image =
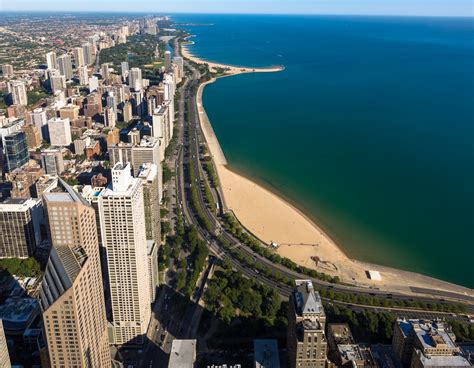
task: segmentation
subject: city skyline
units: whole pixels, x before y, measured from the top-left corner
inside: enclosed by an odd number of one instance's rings
[[[338,0],[334,1],[326,0],[313,1],[305,0],[290,3],[283,0],[261,0],[257,1],[245,0],[226,2],[215,0],[204,0],[198,3],[190,0],[177,0],[171,3],[152,5],[142,0],[134,2],[132,8],[128,2],[120,1],[104,1],[99,3],[89,0],[73,5],[67,5],[59,1],[6,0],[1,7],[1,11],[60,11],[77,12],[81,11],[90,12],[100,11],[115,12],[157,12],[180,13],[222,13],[245,14],[304,14],[347,15],[374,15],[397,16],[459,16],[470,17],[474,15],[472,2],[468,0],[454,0],[448,3],[444,1],[416,0],[412,1],[406,0],[387,1],[367,0],[358,1],[352,0]]]

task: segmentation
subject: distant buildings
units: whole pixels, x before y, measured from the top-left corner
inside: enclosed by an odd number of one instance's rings
[[[127,62],[121,62],[121,71],[122,81],[125,82],[126,82],[129,74],[129,63]]]
[[[165,51],[164,56],[164,63],[166,73],[171,71],[171,52],[169,51]]]
[[[58,66],[56,54],[55,52],[50,52],[46,54],[47,68],[50,69],[54,69],[54,70],[58,69]]]
[[[85,65],[90,65],[94,63],[94,49],[93,51],[94,46],[89,42],[82,44],[82,46],[84,57],[84,61]]]
[[[393,349],[403,364],[412,368],[443,367],[441,368],[469,367],[470,363],[460,354],[460,349],[454,342],[444,323],[440,322],[416,320],[404,320],[398,319],[394,329],[392,344]]]
[[[43,215],[42,205],[40,200],[31,198],[27,199],[15,198],[9,198],[3,202],[0,202],[0,258],[27,258],[33,256],[37,245],[39,245],[41,241],[40,225],[42,221]]]
[[[73,74],[72,69],[72,63],[71,56],[67,54],[63,54],[57,59],[58,63],[59,70],[61,75],[65,77],[67,81],[68,80],[72,79]]]
[[[172,343],[168,368],[193,368],[196,360],[196,340],[190,340],[174,339]]]
[[[41,150],[41,164],[46,174],[55,176],[59,176],[64,170],[64,163],[62,154],[61,149],[57,148],[53,148],[49,149]]]
[[[18,105],[22,105],[26,106],[28,104],[28,100],[27,95],[25,84],[23,81],[12,81],[14,82],[10,82],[10,87],[12,96],[13,104]]]
[[[143,344],[151,315],[150,278],[148,264],[148,252],[146,238],[145,216],[142,183],[140,179],[134,179],[131,175],[130,163],[125,165],[119,162],[112,169],[112,185],[103,191],[98,199],[102,245],[105,249],[107,264],[108,284],[111,306],[111,316],[110,341],[114,344]]]
[[[99,249],[94,209],[66,184],[62,182],[63,192],[44,193],[43,198],[46,209],[52,244],[52,248],[40,290],[40,298],[43,315],[44,331],[52,367],[111,367],[111,362],[107,336],[107,325],[99,255]]]
[[[13,66],[9,64],[2,64],[2,71],[3,77],[7,78],[13,76],[14,74]]]
[[[84,65],[78,67],[79,80],[79,84],[84,86],[89,84],[89,78],[88,71],[88,67]]]
[[[78,69],[83,66],[85,65],[84,51],[82,47],[74,47],[73,50],[74,62],[76,69]]]
[[[137,175],[142,165],[148,163],[152,163],[159,166],[162,160],[160,141],[152,137],[145,136],[141,139],[139,144],[125,143],[121,142],[118,144],[109,148],[109,154],[111,165],[113,166],[119,162],[127,162],[131,163],[132,168],[134,175]]]
[[[50,143],[53,146],[69,146],[72,142],[70,122],[68,118],[63,119],[59,118],[54,118],[49,120],[48,121],[48,127]]]
[[[49,135],[47,127],[47,119],[48,121],[46,110],[42,108],[37,108],[32,111],[30,115],[32,124],[36,126],[38,129],[42,140],[43,139],[48,139]]]
[[[129,86],[135,91],[141,91],[143,87],[142,72],[140,68],[131,68],[130,72],[129,73]]]
[[[290,368],[302,367],[305,368],[323,368],[326,366],[327,354],[327,343],[325,333],[326,317],[319,293],[314,290],[311,280],[295,280],[296,287],[290,296],[290,303],[288,321],[288,328],[287,345],[290,363]]]

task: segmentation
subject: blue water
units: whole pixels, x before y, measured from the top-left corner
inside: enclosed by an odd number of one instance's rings
[[[178,15],[173,18],[179,22],[205,23],[213,25],[185,27],[196,36],[191,51],[204,59],[237,65],[257,66],[284,65],[286,69],[279,73],[243,75],[223,79],[205,88],[204,103],[225,154],[232,168],[266,185],[294,202],[320,224],[350,256],[365,261],[411,270],[474,288],[474,272],[472,268],[474,232],[474,23],[470,18],[410,18],[388,17],[196,15]]]

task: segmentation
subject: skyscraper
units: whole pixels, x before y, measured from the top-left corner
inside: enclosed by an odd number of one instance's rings
[[[122,62],[121,65],[121,73],[123,82],[126,82],[127,79],[129,74],[129,63],[127,62]]]
[[[46,58],[47,64],[48,69],[58,69],[58,66],[56,54],[55,52],[50,52],[46,54]]]
[[[171,71],[171,52],[169,51],[165,51],[164,58],[164,63],[166,73]]]
[[[12,94],[13,104],[18,105],[24,105],[26,106],[28,102],[26,89],[25,84],[23,81],[14,81],[10,83],[10,89]]]
[[[66,80],[70,80],[71,79],[73,74],[72,71],[72,63],[71,56],[67,54],[63,54],[58,58],[58,62],[59,70],[61,75],[65,76]]]
[[[325,333],[326,318],[320,295],[314,289],[311,280],[295,280],[296,287],[290,296],[288,323],[288,328],[287,345],[290,364],[290,368],[300,367],[305,368],[323,368],[326,366],[327,350],[327,343]]]
[[[0,258],[25,258],[33,256],[37,245],[41,243],[40,223],[42,222],[43,212],[40,199],[35,199],[10,198],[0,203]]]
[[[50,79],[50,84],[52,92],[55,93],[66,90],[66,78],[64,75],[56,74],[57,75],[52,75]]]
[[[47,115],[45,109],[41,108],[36,108],[38,109],[34,109],[31,113],[31,122],[38,128],[41,138],[42,139],[46,139],[49,137],[49,133],[47,127]]]
[[[3,137],[4,153],[6,157],[6,171],[10,172],[27,164],[29,160],[29,156],[28,145],[26,135],[23,131],[19,131]]]
[[[57,118],[53,118],[48,121],[48,126],[50,142],[51,146],[69,146],[72,142],[70,122],[68,118],[63,119]]]
[[[149,278],[144,205],[142,184],[140,179],[134,179],[131,175],[131,169],[129,164],[125,165],[119,162],[112,168],[112,184],[99,195],[99,212],[102,244],[105,249],[107,262],[108,286],[111,304],[110,320],[111,324],[111,339],[114,344],[143,344],[151,315],[150,276]]]
[[[131,68],[129,75],[129,86],[135,91],[139,91],[143,88],[142,72],[140,68]]]
[[[85,65],[84,51],[82,47],[75,47],[73,50],[74,62],[76,69]]]
[[[102,64],[101,65],[101,69],[100,74],[101,72],[102,79],[107,79],[109,76],[109,63],[104,63]]]
[[[40,302],[43,312],[44,331],[52,367],[111,367],[111,362],[107,336],[107,325],[104,299],[95,214],[94,209],[70,187],[61,181],[62,192],[42,193],[46,209],[52,247],[40,290]]]
[[[50,175],[59,176],[64,170],[64,163],[62,153],[60,149],[56,149],[46,149],[41,152],[41,164],[46,174]]]
[[[88,67],[84,65],[85,66],[80,66],[78,69],[79,77],[79,81],[80,85],[86,85],[89,83],[88,68]]]
[[[82,45],[82,46],[84,57],[84,61],[86,65],[90,65],[94,63],[93,48],[94,48],[92,44],[88,42]]]

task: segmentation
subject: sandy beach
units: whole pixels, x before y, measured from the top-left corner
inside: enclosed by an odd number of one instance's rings
[[[269,245],[272,241],[279,245],[276,251],[282,256],[286,257],[301,265],[332,275],[338,276],[345,282],[361,286],[408,293],[412,292],[410,287],[415,287],[435,289],[457,293],[474,297],[474,290],[415,273],[381,266],[368,264],[348,258],[341,248],[336,244],[308,217],[294,206],[275,194],[245,177],[234,172],[229,168],[225,157],[205,111],[202,101],[202,94],[206,84],[215,83],[215,79],[201,85],[197,95],[197,102],[201,126],[211,154],[216,166],[224,197],[225,206],[232,211],[243,225],[263,242]],[[208,62],[194,57],[187,49],[186,45],[182,45],[182,55],[187,58],[197,63],[208,63],[211,68],[223,68],[228,70],[227,76],[243,73],[256,72],[274,72],[283,70],[283,67],[267,68],[256,68],[229,66],[221,64]],[[370,280],[367,276],[367,270],[374,270],[380,272],[381,281]]]
[[[256,68],[240,66],[234,66],[223,64],[207,61],[200,59],[195,56],[189,51],[188,46],[193,44],[192,40],[187,44],[181,45],[181,52],[182,56],[198,64],[208,64],[211,72],[218,72],[218,69],[223,69],[227,75],[232,75],[246,73],[253,73],[257,72],[262,73],[276,72],[284,70],[284,66],[273,66],[265,68]]]

